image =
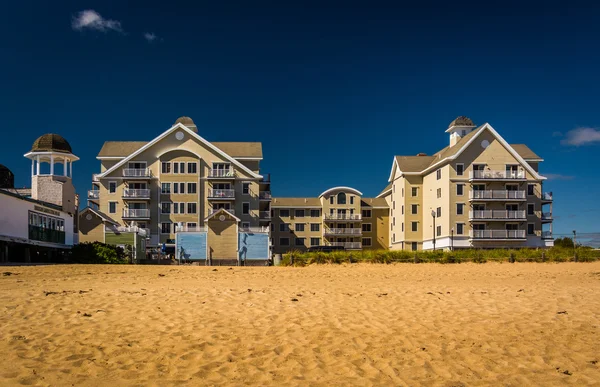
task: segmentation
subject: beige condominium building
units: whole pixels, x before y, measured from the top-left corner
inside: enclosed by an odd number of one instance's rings
[[[273,249],[273,253],[284,253],[291,250],[305,250],[312,246],[342,246],[348,250],[373,249],[387,249],[389,238],[389,208],[385,198],[364,198],[358,190],[347,187],[336,187],[327,190],[317,197],[295,198],[273,198],[272,205],[272,217],[271,232]]]
[[[390,208],[390,249],[425,250],[439,249],[513,247],[545,247],[553,245],[552,232],[552,194],[543,191],[544,178],[539,172],[539,163],[544,160],[523,144],[508,144],[488,122],[478,127],[468,118],[461,116],[451,122],[446,132],[449,136],[449,145],[431,156],[421,153],[415,156],[394,156],[387,187],[377,197],[385,199]]]
[[[88,204],[93,211],[88,218],[99,213],[98,219],[89,219],[100,228],[93,225],[84,225],[88,235],[82,235],[80,239],[101,240],[105,227],[126,227],[135,226],[144,230],[148,236],[147,247],[155,247],[165,245],[173,251],[177,232],[184,231],[204,230],[205,222],[213,214],[219,213],[218,218],[223,218],[221,208],[238,221],[238,229],[268,230],[271,214],[270,178],[260,173],[260,162],[263,158],[261,142],[210,142],[203,137],[190,117],[181,117],[168,129],[150,141],[106,141],[96,158],[100,161],[100,173],[93,175],[92,188],[88,193]]]

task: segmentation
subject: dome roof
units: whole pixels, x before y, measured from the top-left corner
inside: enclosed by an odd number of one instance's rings
[[[66,153],[72,153],[72,149],[69,143],[61,136],[57,134],[50,134],[44,134],[34,141],[31,152],[44,151],[50,151]]]
[[[9,171],[11,170],[7,167],[1,164],[0,165],[0,171]]]
[[[475,125],[471,119],[465,116],[459,116],[451,122],[448,127],[457,126],[475,126]]]
[[[195,124],[191,118],[186,116],[182,116],[177,119],[175,123],[176,124],[180,123],[181,124],[196,132],[197,132],[197,128]]]

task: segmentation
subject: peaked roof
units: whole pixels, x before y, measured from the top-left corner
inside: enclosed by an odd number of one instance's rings
[[[277,198],[273,197],[271,203],[271,207],[321,207],[321,202],[319,198],[301,198],[281,197]]]
[[[380,207],[390,208],[385,198],[362,198],[361,202],[361,206]]]
[[[111,223],[117,226],[121,225],[120,224],[101,211],[93,209],[90,207],[86,207],[85,209],[81,211],[79,216],[81,217],[86,212],[91,212],[97,216],[101,218],[102,221]]]
[[[396,162],[401,171],[406,172],[419,172],[428,167],[436,158],[432,156],[395,156]]]
[[[222,208],[217,211],[211,214],[205,218],[205,221],[207,221],[213,218],[218,215],[223,215],[228,216],[234,219],[239,222],[241,220],[234,215],[223,208]]]
[[[98,157],[125,157],[134,152],[138,150],[142,147],[148,143],[145,141],[106,141],[103,145],[99,153],[98,152]]]
[[[262,143],[258,142],[212,142],[212,144],[234,158],[258,158],[262,159]],[[97,157],[101,158],[106,157],[126,157],[149,143],[146,141],[106,141],[103,145]]]
[[[388,184],[380,193],[376,198],[380,198],[385,196],[391,191],[393,183],[391,182],[388,183]]]
[[[542,158],[533,152],[527,145],[523,144],[511,144],[511,146],[523,159],[528,160],[542,160]]]

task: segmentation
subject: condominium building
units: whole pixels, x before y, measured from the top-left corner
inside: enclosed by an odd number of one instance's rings
[[[268,231],[271,211],[270,178],[260,173],[260,162],[263,158],[261,142],[210,142],[200,135],[194,122],[188,117],[181,117],[168,129],[150,141],[106,141],[96,158],[100,161],[100,173],[93,175],[92,188],[88,193],[88,204],[91,209],[82,220],[82,229],[86,231],[81,240],[104,240],[105,234],[119,228],[135,227],[147,235],[147,247],[166,247],[167,252],[175,252],[177,232],[208,233],[208,242],[204,241],[203,249],[207,251],[201,259],[220,258],[238,258],[239,245],[218,252],[226,247],[215,245],[221,232],[207,229],[209,219],[220,220],[231,225],[233,231],[243,230],[257,232]]]
[[[273,198],[272,207],[273,216],[271,230],[273,249],[273,253],[284,253],[291,250],[305,250],[310,247],[321,246],[341,246],[349,250],[372,249],[387,249],[389,241],[389,207],[384,198],[363,198],[361,192],[355,189],[347,187],[335,187],[325,191],[317,197],[295,198],[289,198],[281,197]]]
[[[489,123],[477,126],[467,117],[461,116],[451,122],[446,132],[449,136],[449,145],[432,156],[421,153],[415,156],[394,156],[387,186],[376,198],[385,199],[390,209],[390,249],[421,250],[467,248],[544,247],[553,245],[552,232],[552,193],[543,192],[543,183],[546,178],[539,173],[539,164],[544,160],[523,144],[508,144]]]

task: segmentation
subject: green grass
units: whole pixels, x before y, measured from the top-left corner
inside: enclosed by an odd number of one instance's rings
[[[292,251],[283,255],[281,265],[286,266],[303,266],[315,264],[368,263],[386,264],[397,263],[436,263],[447,264],[467,262],[481,263],[493,262],[562,262],[575,261],[572,248],[554,247],[547,249],[496,249],[492,250],[472,249],[449,251],[402,251],[380,250],[346,251],[320,252],[310,252]],[[577,251],[577,262],[587,262],[600,260],[600,251],[580,246]]]

